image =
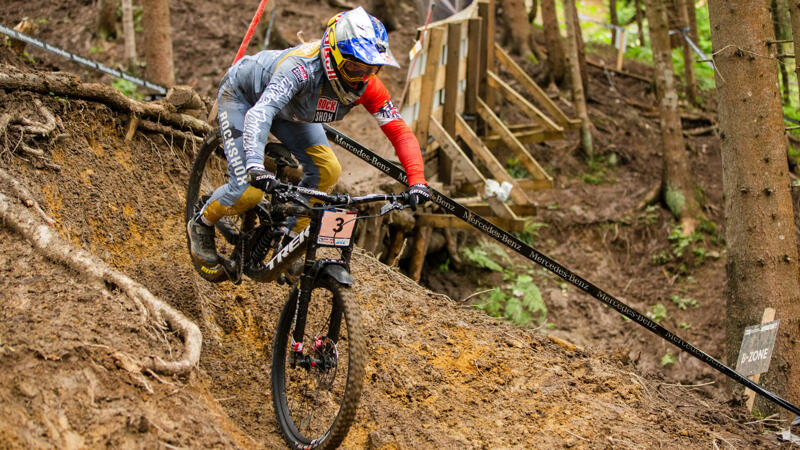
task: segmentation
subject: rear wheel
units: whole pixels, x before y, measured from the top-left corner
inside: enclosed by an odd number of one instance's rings
[[[308,309],[302,353],[295,353],[292,343],[298,294],[297,287],[293,290],[280,316],[273,345],[271,378],[274,409],[284,438],[292,448],[336,448],[345,437],[354,419],[362,388],[366,348],[360,325],[360,313],[350,296],[348,289],[327,277],[312,290]]]

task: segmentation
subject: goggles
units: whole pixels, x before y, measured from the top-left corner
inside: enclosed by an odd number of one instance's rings
[[[368,65],[357,61],[345,60],[339,65],[339,72],[343,79],[349,83],[354,84],[365,81],[379,72],[382,66]]]

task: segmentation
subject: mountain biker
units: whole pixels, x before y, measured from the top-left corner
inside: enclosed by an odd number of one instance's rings
[[[389,50],[387,33],[383,25],[360,6],[330,18],[321,40],[282,50],[267,50],[242,58],[228,70],[221,83],[218,95],[218,117],[224,152],[228,163],[228,183],[217,188],[198,214],[187,224],[193,258],[199,263],[212,265],[218,262],[214,236],[214,223],[224,216],[242,214],[256,205],[278,184],[274,174],[266,170],[263,164],[265,146],[270,132],[289,148],[304,170],[299,185],[328,192],[340,176],[341,167],[328,142],[322,123],[340,120],[356,105],[362,105],[375,117],[384,133],[391,142],[408,177],[408,192],[412,209],[430,199],[419,143],[393,104],[386,88],[377,75],[384,65],[399,66]],[[294,236],[308,226],[309,218],[300,218],[292,227],[290,236]]]

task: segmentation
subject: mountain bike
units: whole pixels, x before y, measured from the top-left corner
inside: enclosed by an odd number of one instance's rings
[[[293,286],[279,316],[272,349],[271,382],[274,410],[284,439],[293,449],[336,448],[345,437],[353,421],[361,393],[365,362],[367,355],[358,306],[350,297],[349,288],[354,284],[350,272],[350,258],[353,250],[355,225],[360,218],[354,205],[376,202],[387,202],[380,210],[380,215],[409,206],[406,194],[372,194],[355,197],[344,194],[331,194],[286,183],[284,175],[287,168],[298,167],[287,148],[279,143],[268,143],[264,153],[275,162],[277,178],[281,181],[271,194],[271,202],[265,201],[235,219],[224,218],[216,224],[216,230],[224,239],[219,264],[209,267],[192,260],[197,272],[205,279],[212,282],[230,281],[239,284],[244,276],[260,282],[292,282]],[[209,197],[200,195],[201,190],[208,192],[226,181],[226,167],[218,133],[209,136],[198,151],[191,171],[186,200],[186,222],[198,211]],[[310,217],[310,225],[291,240],[286,239],[290,217]],[[298,283],[283,273],[304,251],[305,257]],[[335,257],[317,257],[320,248]]]

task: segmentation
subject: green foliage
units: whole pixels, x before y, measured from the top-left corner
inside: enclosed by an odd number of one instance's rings
[[[512,157],[507,160],[507,171],[512,177],[517,179],[524,178],[528,175],[528,171],[523,167],[518,157]]]
[[[503,267],[493,259],[493,256],[500,258],[507,264],[511,264],[511,261],[506,252],[496,243],[485,241],[473,247],[462,247],[461,251],[465,258],[479,267],[499,272],[503,272]]]
[[[533,320],[537,323],[543,323],[546,317],[547,309],[538,286],[533,281],[531,276],[523,274],[516,277],[504,286],[495,288],[483,297],[482,301],[476,304],[476,308],[484,311],[491,316],[506,319],[518,326],[525,326]]]
[[[611,164],[611,155],[613,155],[613,160],[616,161],[616,157],[615,153],[610,155],[594,155],[586,158],[586,161],[589,171],[582,176],[582,180],[586,183],[591,184],[614,183],[615,181],[614,177],[609,173],[614,164]]]
[[[439,271],[443,273],[449,271],[451,261],[449,257],[443,262],[443,263],[439,265]]]
[[[704,240],[701,234],[697,232],[694,233],[690,236],[685,235],[679,225],[673,225],[671,228],[668,238],[671,246],[672,252],[676,257],[682,256],[687,248],[693,243]]]
[[[660,208],[660,206],[656,204],[651,204],[653,205],[648,205],[645,209],[643,213],[639,214],[638,219],[644,222],[645,225],[649,226],[653,224],[657,221],[658,217],[658,212],[657,212]]]
[[[691,326],[691,324],[686,322],[680,322],[678,325],[679,328],[684,329],[689,329]]]
[[[662,356],[661,361],[661,366],[665,366],[674,364],[676,361],[675,357],[669,352],[668,352]]]
[[[144,28],[142,24],[142,20],[143,12],[141,6],[132,5],[132,13],[134,25],[134,32],[143,32]]]
[[[29,62],[33,64],[36,64],[36,60],[25,50],[23,50],[22,54],[23,58],[24,56],[28,61]]]
[[[666,250],[662,250],[654,255],[653,254],[652,260],[653,264],[658,265],[663,265],[667,263],[672,261],[674,258],[670,252]]]
[[[541,222],[533,222],[530,218],[526,218],[524,226],[522,231],[518,232],[513,232],[514,235],[523,242],[530,246],[534,246],[534,240],[539,237],[538,229],[549,226],[548,224]]]
[[[90,46],[89,53],[92,54],[101,54],[105,51],[100,47],[98,46],[92,46],[91,48]]]
[[[128,97],[132,98],[136,100],[143,100],[144,96],[137,91],[137,85],[130,81],[118,78],[112,82],[112,86]]]
[[[646,316],[655,322],[659,323],[667,317],[667,312],[665,306],[660,302],[651,307],[650,311],[646,311]]]
[[[698,308],[700,305],[695,299],[687,297],[681,297],[677,295],[671,295],[671,301],[676,304],[677,307],[682,310],[686,310],[688,306],[689,307]]]

